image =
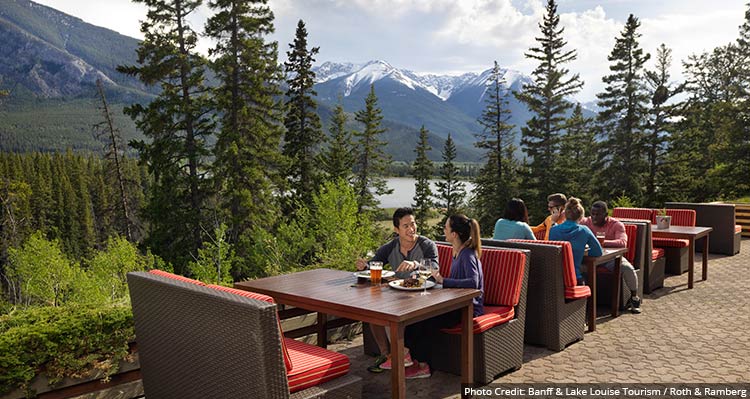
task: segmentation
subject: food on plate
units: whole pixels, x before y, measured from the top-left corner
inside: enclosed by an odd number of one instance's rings
[[[409,278],[402,280],[401,285],[403,287],[410,288],[421,287],[423,283],[424,282],[420,279],[414,278]]]

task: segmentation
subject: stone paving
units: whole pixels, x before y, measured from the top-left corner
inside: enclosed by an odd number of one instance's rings
[[[696,257],[695,289],[687,290],[687,273],[680,276],[667,276],[664,287],[645,297],[642,314],[636,315],[626,312],[617,318],[599,317],[596,332],[586,334],[584,340],[574,343],[559,353],[530,345],[525,346],[524,363],[521,369],[498,378],[495,382],[502,383],[744,383],[750,383],[750,246],[750,240],[744,239],[741,254],[732,257],[709,255],[708,281],[701,281],[700,253]],[[345,353],[352,361],[352,372],[364,379],[363,397],[369,399],[391,397],[389,372],[374,374],[365,370],[374,360],[362,353],[362,339],[360,334],[353,340],[329,345],[329,349]],[[407,396],[411,398],[459,398],[460,377],[435,371],[430,379],[407,380]]]

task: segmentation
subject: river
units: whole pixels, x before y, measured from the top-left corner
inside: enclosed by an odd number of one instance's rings
[[[376,197],[380,202],[380,208],[393,208],[410,206],[414,203],[415,187],[415,178],[408,178],[394,177],[392,178],[386,178],[387,186],[395,191],[389,195],[378,196]],[[464,182],[467,195],[467,200],[475,188],[474,184],[469,182]],[[430,183],[433,194],[437,194],[437,189],[435,183],[440,180],[431,180]]]

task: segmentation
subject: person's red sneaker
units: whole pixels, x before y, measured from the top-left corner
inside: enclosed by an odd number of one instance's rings
[[[405,379],[412,379],[427,378],[431,377],[431,371],[429,365],[425,363],[417,363],[412,366],[406,368],[405,373]]]
[[[405,367],[409,367],[413,365],[414,364],[412,359],[408,348],[405,349],[404,361],[404,365]],[[381,369],[388,370],[392,369],[392,366],[391,355],[389,354],[386,361],[379,366]]]

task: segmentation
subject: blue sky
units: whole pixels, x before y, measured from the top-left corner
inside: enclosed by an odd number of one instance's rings
[[[269,4],[276,15],[276,32],[271,38],[280,42],[281,58],[293,39],[297,20],[303,19],[308,27],[310,44],[321,48],[318,61],[339,61],[362,62],[374,59],[386,60],[396,67],[422,72],[445,73],[479,72],[490,67],[494,61],[527,74],[536,66],[522,55],[534,42],[546,2],[539,0],[270,0]],[[673,78],[681,81],[681,61],[689,56],[735,40],[749,0],[605,0],[558,0],[558,9],[565,32],[564,37],[578,52],[578,60],[568,65],[571,71],[579,73],[585,82],[584,90],[577,96],[580,101],[591,101],[603,87],[601,79],[608,71],[607,57],[629,14],[633,13],[642,21],[640,45],[652,54],[660,43],[664,43],[673,50]],[[145,7],[126,0],[38,0],[43,4],[56,8],[91,23],[109,28],[133,37],[141,37],[138,20],[145,18]],[[200,30],[210,11],[204,8],[194,16],[193,27]],[[205,51],[211,44],[204,40],[201,45]]]

